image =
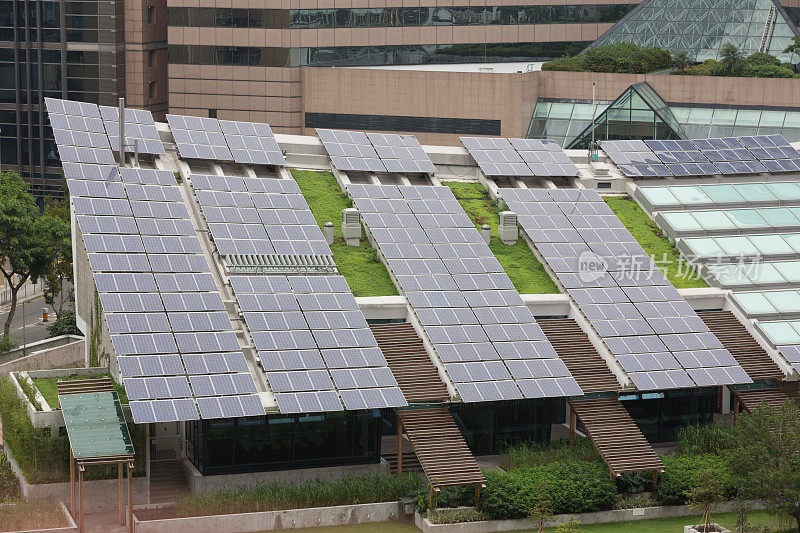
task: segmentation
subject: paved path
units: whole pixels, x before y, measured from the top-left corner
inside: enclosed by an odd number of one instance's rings
[[[20,344],[26,343],[30,343],[48,338],[49,334],[46,328],[54,319],[54,315],[50,313],[50,322],[46,323],[41,323],[42,316],[41,311],[43,307],[50,307],[44,303],[43,294],[38,293],[18,302],[15,314],[11,325],[10,332],[11,336],[17,339]],[[11,307],[10,304],[0,305],[0,333],[1,333]],[[23,301],[24,303],[24,314],[23,311]]]
[[[109,513],[85,514],[84,517],[86,522],[85,533],[127,533],[128,529],[127,526],[120,526],[119,524],[117,512],[107,512]]]

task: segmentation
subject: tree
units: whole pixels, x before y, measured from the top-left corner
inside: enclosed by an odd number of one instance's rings
[[[551,503],[549,500],[540,500],[531,508],[528,514],[528,517],[534,527],[537,528],[537,533],[542,533],[547,522],[551,521],[553,517]]]
[[[72,246],[70,228],[70,213],[68,201],[64,199],[47,201],[44,213],[53,217],[57,223],[54,224],[55,240],[55,255],[52,268],[45,277],[44,300],[51,307],[57,318],[61,316],[65,306],[69,304],[73,299],[74,292],[73,283]]]
[[[800,57],[800,37],[794,36],[791,44],[784,49],[783,53],[788,54],[792,54]]]
[[[747,65],[747,60],[740,48],[730,43],[727,42],[722,45],[720,52],[720,63],[725,74],[735,76],[742,72]]]
[[[672,61],[674,66],[682,73],[693,63],[687,51],[679,51],[673,55]]]
[[[717,480],[712,471],[706,469],[702,469],[697,472],[697,481],[694,487],[686,491],[685,495],[690,508],[697,511],[702,511],[702,523],[704,527],[703,531],[707,532],[711,523],[710,511],[714,509],[717,503],[723,499],[723,489],[721,483]]]
[[[800,408],[795,400],[789,400],[778,410],[764,403],[753,412],[741,415],[733,431],[733,446],[725,453],[732,474],[736,480],[739,488],[739,497],[761,501],[766,508],[778,514],[792,517],[800,528]]]
[[[10,326],[15,314],[19,289],[29,280],[35,282],[49,273],[52,267],[57,247],[56,240],[59,234],[59,222],[51,215],[42,215],[29,191],[29,186],[18,173],[3,171],[0,175],[0,258],[6,258],[0,265],[0,270],[11,291],[11,306],[3,329],[3,342],[10,343]]]

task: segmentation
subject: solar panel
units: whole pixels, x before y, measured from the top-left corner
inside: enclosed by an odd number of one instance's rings
[[[245,122],[220,120],[219,124],[235,161],[239,163],[283,166],[287,163],[269,125],[264,123]]]
[[[757,160],[740,142],[738,138],[732,137],[697,139],[692,141],[696,148],[719,169],[722,175],[748,174],[766,172],[766,167]]]
[[[536,175],[532,167],[528,165],[520,154],[514,148],[508,140],[504,138],[478,137],[461,137],[460,139],[470,154],[475,160],[483,173],[487,176],[532,176]]]
[[[666,177],[674,175],[662,161],[643,140],[621,140],[619,141],[601,141],[601,147],[613,162],[618,166],[625,176],[632,177]]]
[[[136,148],[139,153],[158,154],[166,154],[162,144],[151,112],[147,110],[125,108],[125,152],[134,152]],[[119,107],[99,106],[99,110],[110,142],[117,148],[119,147]],[[136,140],[137,146],[133,146]]]
[[[114,165],[115,161],[97,105],[88,103],[70,101],[45,98],[45,103],[59,154],[59,158],[62,162],[107,165]]]
[[[373,133],[367,133],[367,136],[388,172],[407,173],[436,173],[436,168],[417,140],[413,135],[408,135]]]
[[[535,176],[554,177],[568,177],[581,175],[579,170],[569,157],[555,141],[549,140],[512,138],[508,140],[531,170]]]
[[[712,175],[719,174],[719,170],[690,140],[644,140],[645,143],[674,176]]]
[[[334,167],[340,170],[347,171],[380,172],[386,172],[387,170],[378,154],[365,133],[356,131],[319,129],[315,130],[332,161]]]
[[[180,156],[186,158],[207,159],[225,161],[233,161],[234,159],[228,146],[217,119],[213,118],[187,116],[167,114],[166,116],[176,143]]]
[[[561,223],[570,224],[576,231],[560,233],[560,242],[553,242],[553,235],[543,235],[539,224],[532,224],[527,215],[519,217],[520,224],[613,354],[640,390],[707,385],[709,379],[719,378],[719,385],[729,384],[729,379],[740,379],[739,383],[750,383],[744,371],[687,373],[689,369],[704,368],[739,367],[690,306],[670,284],[644,251],[610,211],[596,191],[556,189],[539,192],[531,190],[499,189],[499,193],[511,210],[519,213],[552,212],[547,205],[555,205],[562,216]],[[702,357],[685,357],[686,352],[702,351]]]

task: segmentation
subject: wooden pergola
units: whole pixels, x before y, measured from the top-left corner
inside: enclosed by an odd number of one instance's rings
[[[134,450],[120,402],[110,378],[58,381],[58,396],[70,443],[70,510],[78,525],[80,533],[84,533],[84,473],[88,465],[118,464],[118,501],[120,525],[126,525],[124,501],[124,470],[127,465],[128,485],[127,490],[128,496],[127,518],[128,532],[133,533],[132,481],[134,458]],[[76,499],[76,464],[78,481]]]

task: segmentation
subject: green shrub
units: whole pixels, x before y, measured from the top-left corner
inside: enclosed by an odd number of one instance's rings
[[[464,486],[460,487],[442,487],[439,492],[434,493],[434,503],[433,507],[438,509],[447,508],[453,508],[463,506],[471,506],[474,502],[474,487],[470,486]],[[420,487],[416,494],[416,500],[419,512],[423,512],[429,509],[429,487],[426,485]]]
[[[684,504],[686,500],[686,492],[696,485],[698,472],[704,469],[712,472],[722,486],[726,499],[735,496],[736,490],[725,459],[719,456],[711,454],[701,454],[695,455],[678,454],[661,457],[666,470],[660,475],[657,485],[657,493],[660,500],[666,504]]]
[[[770,78],[790,78],[795,77],[795,73],[791,70],[785,67],[768,63],[760,63],[756,64],[748,64],[744,71],[743,75],[747,77]]]
[[[563,438],[556,439],[546,444],[535,442],[525,442],[513,445],[508,447],[501,458],[501,467],[506,470],[534,467],[560,461],[584,461],[602,463],[604,462],[593,442],[587,437],[576,437],[572,446],[569,442],[569,439]]]
[[[732,445],[732,436],[730,428],[722,424],[712,423],[700,425],[695,424],[684,426],[677,431],[676,439],[678,446],[678,452],[682,454],[718,454]]]
[[[290,482],[278,481],[241,486],[228,490],[220,490],[204,494],[184,494],[179,497],[178,513],[181,517],[268,511],[298,508],[319,507],[393,501],[414,494],[424,483],[417,473],[409,473],[401,476],[386,474],[373,474],[362,476],[347,476],[335,479],[318,479],[300,482]]]
[[[78,328],[76,324],[76,316],[73,306],[71,309],[63,311],[61,313],[52,324],[46,327],[51,338],[63,335],[75,335],[82,336],[82,332]]]
[[[780,66],[781,64],[780,60],[776,57],[772,55],[764,53],[758,52],[754,53],[747,57],[748,64],[770,64]]]
[[[649,472],[625,472],[615,478],[615,482],[617,490],[620,494],[625,494],[634,495],[651,489],[652,481],[652,474]]]
[[[483,521],[488,520],[488,516],[484,513],[474,508],[467,508],[463,509],[441,509],[432,513],[428,518],[431,523],[438,524],[448,524]]]
[[[618,510],[625,509],[651,507],[659,506],[659,502],[655,498],[648,494],[630,494],[628,495],[620,496],[615,505],[614,508]]]
[[[0,454],[0,503],[18,499],[19,497],[19,486],[18,481],[14,473],[11,469],[9,462],[4,454]]]
[[[657,48],[643,48],[627,42],[621,42],[603,46],[590,48],[583,53],[573,57],[560,58],[543,64],[541,70],[581,71],[627,73],[646,73],[669,68],[673,62],[669,51]]]
[[[486,473],[487,485],[481,494],[479,508],[493,519],[525,518],[529,510],[538,502],[545,499],[550,500],[553,513],[576,513],[597,511],[611,508],[616,501],[616,491],[605,466],[585,461],[557,462],[527,469],[520,469],[509,472],[492,471]]]

